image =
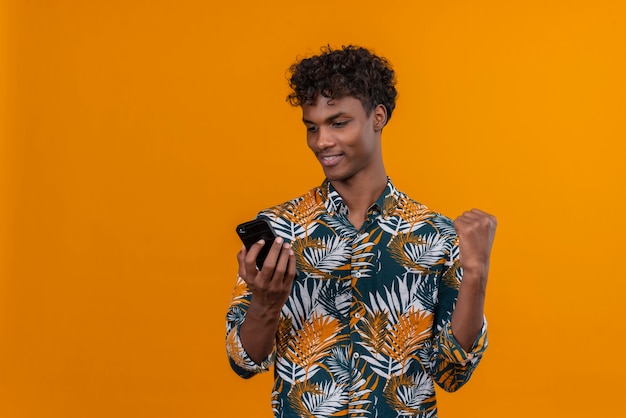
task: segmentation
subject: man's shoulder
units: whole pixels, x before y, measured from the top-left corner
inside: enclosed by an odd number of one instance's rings
[[[425,211],[429,213],[434,217],[443,218],[450,220],[446,215],[430,207],[426,204],[421,201],[414,198],[410,196],[402,190],[394,189],[394,194],[398,200],[398,201],[402,201],[421,208]]]
[[[397,209],[401,216],[415,219],[416,217],[424,220],[428,220],[428,223],[444,235],[455,235],[454,232],[453,220],[449,217],[419,201],[411,197],[406,193],[398,189],[394,189],[394,194],[397,204]]]
[[[320,211],[325,208],[325,202],[327,198],[327,194],[326,189],[322,186],[318,186],[310,189],[305,193],[299,196],[283,202],[274,206],[263,209],[259,212],[259,216],[263,216],[272,219],[283,217],[290,214],[301,212]]]

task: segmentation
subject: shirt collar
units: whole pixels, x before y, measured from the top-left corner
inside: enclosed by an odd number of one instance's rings
[[[329,180],[325,179],[321,186],[321,190],[325,201],[327,211],[331,216],[336,214],[343,215],[348,215],[348,208],[343,199],[333,186]],[[384,215],[393,211],[397,205],[399,193],[391,181],[388,176],[386,188],[377,200],[370,206],[369,210],[379,212],[379,214],[382,210]]]

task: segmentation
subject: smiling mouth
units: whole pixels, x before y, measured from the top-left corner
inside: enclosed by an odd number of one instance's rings
[[[320,156],[320,160],[324,166],[331,166],[336,164],[340,160],[342,156],[340,154],[338,155]]]

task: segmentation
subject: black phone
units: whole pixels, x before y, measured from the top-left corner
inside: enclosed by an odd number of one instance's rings
[[[257,269],[261,269],[271,246],[276,238],[276,234],[273,229],[268,219],[264,218],[258,218],[240,224],[236,227],[236,231],[247,250],[255,243],[262,239],[265,241],[265,245],[258,254],[256,261]]]

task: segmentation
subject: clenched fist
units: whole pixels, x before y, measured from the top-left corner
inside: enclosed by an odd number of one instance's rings
[[[454,226],[459,238],[460,262],[464,272],[464,276],[468,275],[480,277],[482,280],[486,281],[489,268],[490,255],[497,225],[497,221],[495,217],[485,212],[478,209],[474,209],[465,212],[454,221]]]
[[[460,262],[463,269],[463,279],[460,287],[455,310],[451,322],[452,331],[457,340],[465,350],[470,350],[483,325],[484,317],[484,305],[491,250],[495,234],[497,222],[495,217],[478,209],[474,209],[465,212],[454,221],[454,226],[459,240]]]

